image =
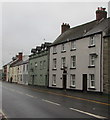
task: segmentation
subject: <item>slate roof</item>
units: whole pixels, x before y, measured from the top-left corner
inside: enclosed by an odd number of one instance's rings
[[[14,64],[10,67],[13,67],[21,65],[28,63],[28,60],[23,61],[22,59],[21,61],[19,61],[15,64]]]
[[[110,18],[107,18],[99,22],[96,20],[89,22],[85,24],[80,25],[69,29],[57,37],[57,39],[53,42],[52,46],[55,45],[65,42],[71,40],[81,38],[89,35],[92,34],[103,31],[107,28],[107,31],[108,29],[108,25],[110,22]]]

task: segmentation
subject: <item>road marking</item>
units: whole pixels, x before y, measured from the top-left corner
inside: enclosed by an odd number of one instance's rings
[[[58,106],[60,106],[60,104],[50,101],[43,99],[41,100],[49,103],[54,104]]]
[[[24,93],[20,91],[15,91],[20,94],[24,94]]]
[[[46,93],[53,94],[58,96],[62,96],[74,99],[79,99],[80,100],[87,101],[99,104],[110,106],[110,104],[108,103],[104,103],[99,101],[87,99],[86,98],[82,98],[73,96],[61,94],[59,93],[51,92],[47,90],[48,91],[44,90],[46,91],[37,89],[32,88],[28,88],[28,89],[32,89],[32,90]]]
[[[28,94],[24,94],[26,95],[33,98],[34,96]]]
[[[58,96],[62,96],[74,99],[78,99],[81,100],[95,103],[105,105],[110,106],[110,104],[108,103],[106,103],[94,100],[83,98],[78,97],[74,96],[66,95],[58,93],[47,91],[49,90],[44,90],[46,91],[42,90],[33,88],[30,88],[27,86],[20,86],[24,88],[25,87],[28,89],[31,89],[32,90],[41,92],[46,93],[53,94]],[[6,89],[7,89],[7,88],[6,87]]]
[[[76,111],[81,113],[86,114],[93,117],[101,119],[108,119],[105,117],[97,115],[87,112],[76,109],[72,108],[70,108],[71,110]]]

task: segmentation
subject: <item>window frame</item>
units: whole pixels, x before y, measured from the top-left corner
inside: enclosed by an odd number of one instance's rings
[[[53,74],[52,77],[52,86],[56,86],[56,74]]]
[[[71,56],[71,60],[70,64],[72,65],[70,65],[71,69],[74,68],[76,68],[76,59],[76,55],[72,55],[74,56]],[[73,59],[74,57],[75,59]]]
[[[95,74],[89,74],[90,87],[91,88],[95,88],[95,80]],[[93,84],[94,84],[93,86],[92,84]],[[93,80],[93,78],[94,78],[94,79]],[[94,83],[92,83],[92,82],[93,82]]]
[[[76,75],[75,74],[70,74],[70,87],[76,87]],[[75,83],[73,84],[73,83]],[[73,76],[74,76],[74,77]],[[74,79],[73,79],[74,78]]]
[[[56,54],[57,52],[57,48],[56,50],[57,46],[53,46],[53,54]]]
[[[61,60],[61,68],[67,67],[66,66],[66,57],[62,57]]]
[[[95,47],[95,40],[94,36],[90,36],[89,43],[89,47],[88,45],[89,48],[94,47]]]
[[[62,53],[67,51],[65,49],[65,44],[63,42],[61,46],[61,51]]]
[[[55,57],[53,60],[53,69],[57,69],[57,59]]]
[[[71,41],[71,50],[76,50],[76,41]]]

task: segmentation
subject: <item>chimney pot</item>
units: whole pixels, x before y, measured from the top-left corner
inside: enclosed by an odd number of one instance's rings
[[[18,58],[21,62],[22,58],[23,53],[21,52],[19,52]]]
[[[62,33],[69,29],[70,27],[70,25],[66,23],[63,23],[61,26],[61,33]]]
[[[99,9],[99,6],[97,11],[96,9],[96,20],[99,21],[103,18],[105,18],[103,19],[107,18],[107,12],[104,10],[107,8],[104,8],[100,7]]]

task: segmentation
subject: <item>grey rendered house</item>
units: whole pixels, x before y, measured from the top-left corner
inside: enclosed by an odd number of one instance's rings
[[[63,23],[61,27],[61,34],[53,43],[50,48],[50,60],[49,65],[50,63],[49,70],[49,87],[56,88],[68,89],[77,90],[87,91],[100,92],[109,93],[108,87],[110,86],[110,78],[108,72],[110,68],[110,62],[109,60],[110,54],[108,54],[110,50],[110,40],[108,40],[109,36],[110,29],[108,25],[109,23],[110,25],[110,18],[107,18],[107,13],[104,8],[99,8],[96,12],[96,20],[86,23],[72,28],[71,29],[69,24],[65,24]],[[104,47],[104,46],[108,46],[109,47]],[[107,64],[104,63],[108,62],[107,63]]]
[[[49,74],[48,76],[49,72],[49,47],[51,43],[46,42],[40,46],[37,46],[36,49],[32,49],[31,52],[32,53],[29,57],[29,83],[27,84],[31,85],[44,86],[48,87],[46,86],[48,86],[48,81],[49,77],[48,79]]]

